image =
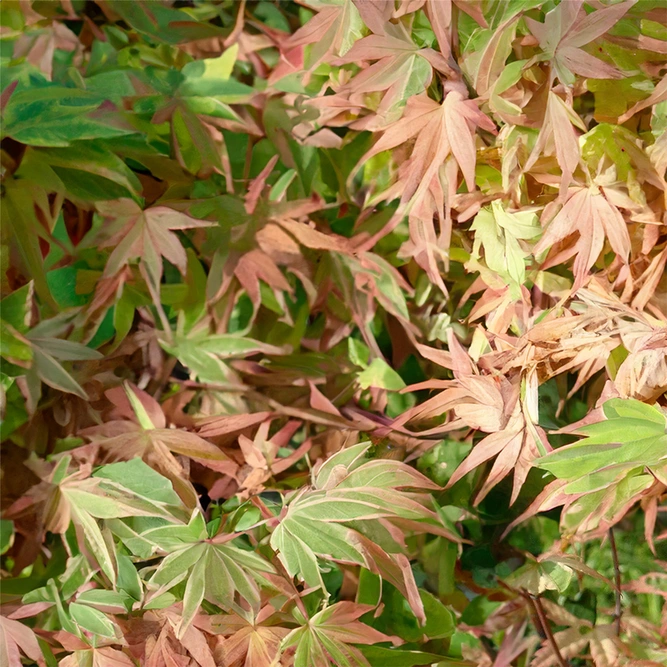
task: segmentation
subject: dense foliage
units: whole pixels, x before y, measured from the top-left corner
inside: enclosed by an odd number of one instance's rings
[[[1,406],[2,471],[0,663],[100,667],[314,667],[341,666],[650,667],[667,663],[667,400],[667,181],[667,10],[663,0],[5,0],[0,4],[2,84]]]

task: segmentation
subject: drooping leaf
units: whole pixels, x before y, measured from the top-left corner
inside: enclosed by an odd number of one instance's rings
[[[296,647],[294,661],[295,667],[305,667],[310,664],[316,667],[345,664],[361,667],[368,667],[368,662],[361,651],[354,644],[372,644],[391,641],[399,644],[397,639],[379,632],[359,621],[359,617],[372,609],[372,607],[344,601],[327,607],[313,616],[305,625],[292,631],[283,641],[283,648]]]
[[[8,667],[21,664],[21,654],[22,654],[35,661],[42,659],[42,652],[40,649],[37,638],[31,629],[18,621],[8,618],[4,616],[0,616],[0,631],[2,638],[0,653],[1,664]]]

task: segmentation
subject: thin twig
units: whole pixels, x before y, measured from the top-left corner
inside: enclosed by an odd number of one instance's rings
[[[568,662],[564,658],[561,653],[552,631],[550,625],[543,608],[539,597],[529,594],[526,597],[540,623],[543,632],[560,666],[561,667],[570,667]]]
[[[528,604],[530,617],[535,629],[541,640],[547,639],[543,629],[542,624],[537,613],[536,607],[530,595],[521,589],[520,592],[521,596],[525,599]]]
[[[621,597],[621,576],[617,548],[613,528],[610,527],[608,531],[609,542],[611,548],[614,571],[615,593],[615,611],[614,615],[615,619],[615,631],[617,636],[620,636],[621,630],[621,618],[622,614]]]

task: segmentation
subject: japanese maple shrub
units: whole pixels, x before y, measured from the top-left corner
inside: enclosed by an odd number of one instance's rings
[[[0,527],[0,667],[415,667],[656,667],[667,663],[667,217],[667,7],[664,0],[4,0],[0,5],[1,127],[0,413],[2,496]]]

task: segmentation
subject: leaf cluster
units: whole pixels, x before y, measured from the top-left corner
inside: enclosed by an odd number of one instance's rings
[[[2,481],[0,531],[0,666],[5,667],[330,667],[653,667],[667,662],[666,506],[667,498],[667,14],[658,0],[5,0],[0,5],[0,425]]]

